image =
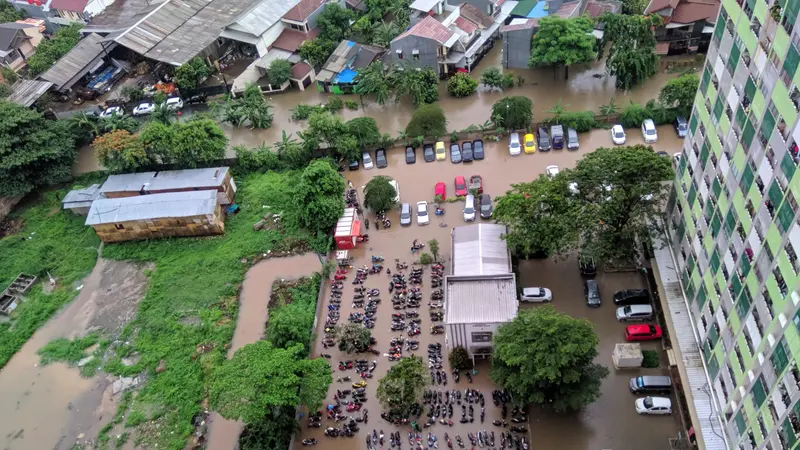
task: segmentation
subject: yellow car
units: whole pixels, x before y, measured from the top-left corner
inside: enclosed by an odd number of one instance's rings
[[[437,161],[446,160],[446,151],[445,146],[443,141],[438,141],[435,146],[435,150],[436,158]]]
[[[528,154],[530,154],[535,153],[536,149],[536,147],[534,135],[529,133],[524,136],[524,152]]]

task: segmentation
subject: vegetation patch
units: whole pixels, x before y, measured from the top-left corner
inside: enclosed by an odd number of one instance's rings
[[[647,368],[655,368],[659,366],[659,355],[657,351],[649,350],[642,350],[643,358],[642,367]]]

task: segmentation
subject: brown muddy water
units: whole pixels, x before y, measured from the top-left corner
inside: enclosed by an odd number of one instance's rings
[[[638,450],[644,448],[668,448],[667,439],[678,432],[677,417],[638,417],[633,408],[634,397],[627,390],[627,380],[640,371],[617,373],[612,369],[612,374],[603,383],[601,399],[577,414],[563,415],[533,411],[529,425],[533,449],[609,449]],[[344,174],[359,190],[374,175],[387,175],[398,181],[401,202],[413,204],[420,200],[432,201],[434,184],[439,181],[447,182],[448,196],[453,196],[453,180],[455,176],[483,175],[484,191],[493,197],[504,194],[511,184],[531,180],[543,172],[547,165],[556,164],[560,167],[572,167],[584,152],[603,146],[611,146],[608,130],[595,130],[581,137],[581,150],[576,152],[563,150],[512,157],[508,155],[507,142],[486,143],[486,160],[466,164],[453,164],[448,161],[425,163],[419,153],[417,164],[406,166],[401,149],[389,152],[389,168],[348,172]],[[521,264],[522,282],[524,286],[543,285],[553,290],[555,308],[574,316],[588,318],[595,326],[600,338],[598,362],[611,367],[610,355],[614,344],[622,341],[624,326],[615,320],[613,307],[609,302],[594,311],[586,308],[582,298],[582,285],[574,261],[525,261]],[[398,430],[406,446],[409,427],[396,428],[380,418],[381,408],[375,397],[378,381],[388,371],[392,364],[385,355],[346,355],[333,348],[324,349],[320,342],[324,329],[324,317],[327,313],[328,285],[317,331],[318,338],[312,354],[330,353],[335,377],[326,402],[331,404],[335,390],[350,388],[350,382],[337,382],[336,377],[344,376],[357,377],[354,371],[339,372],[336,367],[340,360],[363,358],[378,361],[378,366],[367,386],[369,421],[354,438],[328,438],[323,435],[324,427],[337,425],[331,421],[323,420],[323,429],[308,428],[304,422],[296,437],[295,450],[302,450],[301,439],[314,437],[322,448],[336,450],[366,449],[365,436],[374,428],[387,434]],[[397,210],[389,213],[393,226],[387,230],[369,230],[370,242],[353,252],[355,268],[369,263],[370,255],[382,255],[392,270],[395,260],[413,262],[417,257],[409,252],[414,238],[424,242],[436,238],[440,244],[441,261],[450,269],[450,228],[464,224],[461,217],[462,203],[444,204],[445,216],[431,216],[431,225],[424,227],[417,226],[400,227]],[[392,310],[387,287],[389,277],[385,273],[371,276],[365,281],[365,287],[381,289],[382,301],[373,334],[378,342],[376,349],[386,352],[391,338],[402,333],[389,331]],[[459,424],[460,411],[454,412],[454,427],[437,424],[428,430],[437,435],[441,448],[445,447],[443,436],[446,431],[452,439],[458,434],[469,444],[466,433],[484,430],[500,432],[491,422],[500,418],[500,410],[489,401],[486,405],[486,423],[480,424],[478,408],[474,424]],[[426,358],[427,344],[437,342],[444,344],[444,336],[429,334],[430,319],[426,303],[430,296],[429,273],[426,269],[423,287],[423,307],[418,309],[422,321],[419,350],[411,353]],[[446,358],[444,370],[448,372],[448,386],[437,385],[433,389],[479,389],[489,399],[494,386],[488,378],[489,363],[481,363],[473,383],[469,385],[463,375],[459,384],[453,382]],[[638,287],[641,282],[635,274],[602,274],[598,277],[603,298],[609,300],[616,290],[629,287]],[[660,127],[658,149],[672,153],[680,151],[681,142],[669,127]],[[363,308],[353,308],[349,301],[353,291],[351,274],[345,283],[340,323],[344,323],[351,312],[363,312]],[[628,144],[641,143],[641,137],[633,129],[628,136]],[[374,222],[373,214],[368,214],[369,221]],[[656,349],[656,343],[645,345]],[[647,373],[661,372],[654,368]]]
[[[239,309],[237,315],[237,323],[228,357],[232,356],[236,351],[244,346],[262,340],[266,323],[268,319],[268,305],[272,284],[280,278],[292,279],[308,275],[320,269],[321,264],[316,254],[311,253],[296,256],[264,260],[254,265],[246,274],[241,293]],[[237,448],[239,435],[242,429],[242,423],[225,419],[213,412],[209,420],[207,449],[212,450],[228,450]]]

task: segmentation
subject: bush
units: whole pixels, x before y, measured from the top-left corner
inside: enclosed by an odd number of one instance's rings
[[[289,80],[291,74],[292,64],[288,60],[280,59],[276,59],[271,62],[267,71],[269,82],[274,85],[279,86],[283,85],[287,81]]]
[[[345,100],[344,103],[344,105],[347,109],[352,110],[357,110],[358,108],[358,104],[356,101],[350,100]]]
[[[503,76],[502,84],[504,89],[514,88],[515,79],[513,74],[509,73],[505,73]]]
[[[448,358],[451,367],[455,369],[462,370],[468,369],[472,367],[472,361],[468,353],[464,347],[458,346],[453,349],[450,353]]]
[[[136,102],[142,99],[143,95],[143,91],[137,87],[128,85],[121,88],[121,95],[126,98],[130,102]]]
[[[19,75],[11,69],[7,67],[3,67],[0,71],[0,74],[5,81],[10,85],[14,84],[19,78]]]
[[[621,124],[622,125],[627,128],[636,128],[640,127],[643,121],[648,118],[648,113],[644,106],[640,104],[631,102],[622,112],[619,119]]]
[[[233,149],[236,155],[236,167],[245,173],[258,172],[263,172],[282,169],[283,165],[277,154],[272,151],[269,147],[258,147],[252,150],[248,149],[243,146],[237,146]]]
[[[426,265],[432,264],[434,262],[433,259],[432,255],[426,252],[425,252],[421,254],[420,259],[420,263]]]
[[[420,136],[437,138],[445,134],[447,122],[444,112],[440,105],[430,104],[423,104],[413,112],[412,117],[406,128],[406,134],[409,136]]]
[[[326,105],[327,110],[331,112],[336,112],[341,111],[344,107],[344,101],[341,99],[337,97],[331,97],[328,101]]]
[[[449,95],[454,97],[461,98],[472,95],[477,90],[478,82],[473,79],[466,73],[457,73],[448,80],[447,85],[447,90]]]
[[[292,111],[291,116],[292,120],[307,120],[312,114],[317,113],[325,112],[325,107],[318,105],[297,105]]]
[[[562,114],[559,121],[557,123],[552,117],[542,122],[545,126],[548,126],[556,124],[560,124],[567,128],[573,128],[578,132],[586,132],[598,125],[594,118],[594,113],[591,111],[583,111],[581,112],[566,112]]]
[[[195,57],[193,58],[176,69],[174,79],[179,88],[183,90],[188,90],[195,89],[201,81],[208,77],[211,73],[211,69],[208,65],[205,60],[199,57]]]
[[[657,351],[649,350],[642,350],[643,358],[642,367],[647,368],[655,368],[659,366],[659,356]]]
[[[0,83],[0,98],[5,98],[11,95],[13,91],[9,85],[2,83]]]

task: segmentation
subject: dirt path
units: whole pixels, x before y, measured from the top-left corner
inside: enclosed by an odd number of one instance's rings
[[[302,255],[285,258],[278,258],[262,261],[253,266],[247,273],[244,281],[241,295],[236,327],[228,357],[232,356],[235,351],[244,346],[262,339],[266,322],[268,318],[268,303],[273,282],[282,277],[296,278],[311,274],[321,268],[320,261],[315,253],[307,253]],[[241,422],[226,420],[214,412],[210,419],[207,449],[212,450],[229,450],[238,448],[238,438],[242,428]]]
[[[109,387],[112,380],[105,376],[86,379],[81,377],[78,370],[62,364],[40,365],[36,351],[53,339],[81,336],[94,329],[103,328],[112,334],[135,315],[136,306],[146,290],[147,280],[141,267],[128,263],[98,259],[96,266],[85,280],[79,296],[36,333],[9,362],[0,373],[0,433],[4,450],[26,449],[71,449],[76,442],[94,438],[99,430],[114,414],[116,399],[111,396]]]

